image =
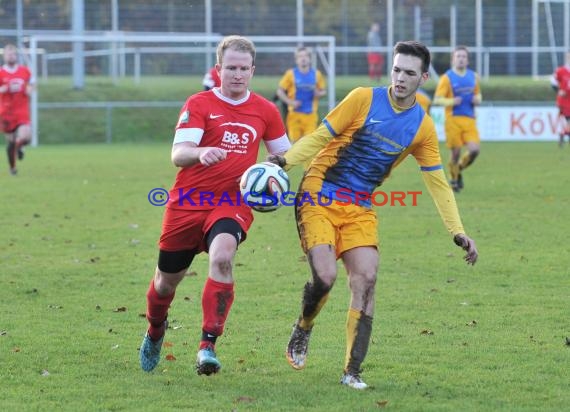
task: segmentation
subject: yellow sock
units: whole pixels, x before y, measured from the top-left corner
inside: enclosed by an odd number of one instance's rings
[[[458,177],[460,171],[459,166],[460,168],[459,164],[454,163],[453,164],[451,160],[448,164],[448,168],[450,176],[450,180],[455,181],[459,178]]]
[[[347,315],[346,328],[346,351],[344,372],[359,374],[360,367],[367,352],[371,334],[372,326],[372,317],[366,315],[356,309],[350,308]]]
[[[462,170],[466,169],[471,163],[472,162],[471,157],[471,153],[468,151],[462,155],[462,156],[459,162],[459,171]]]
[[[327,293],[321,298],[312,313],[308,314],[303,314],[299,321],[299,327],[305,330],[310,330],[313,326],[314,320],[317,316],[324,305],[328,299],[329,294]]]

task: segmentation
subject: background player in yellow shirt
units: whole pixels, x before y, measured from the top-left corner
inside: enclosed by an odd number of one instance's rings
[[[296,200],[296,220],[302,245],[311,269],[312,278],[304,287],[301,313],[295,325],[286,350],[287,360],[294,369],[305,368],[309,340],[316,317],[324,305],[337,278],[337,259],[342,259],[348,274],[351,298],[346,325],[346,353],[341,384],[357,389],[365,389],[368,385],[360,378],[361,367],[368,349],[374,313],[376,279],[379,262],[377,216],[371,205],[374,199],[375,188],[381,184],[395,167],[410,154],[414,156],[420,167],[423,178],[443,220],[455,243],[466,251],[465,259],[470,265],[476,262],[478,254],[474,241],[465,234],[453,194],[443,172],[434,122],[416,102],[416,90],[427,80],[430,61],[430,51],[418,41],[400,42],[395,45],[390,87],[357,87],[328,114],[316,130],[294,144],[284,156],[271,155],[268,160],[287,168],[312,160],[301,182]]]
[[[299,47],[295,53],[295,59],[296,67],[287,70],[281,79],[276,93],[279,99],[288,106],[288,113],[286,119],[286,124],[288,136],[293,142],[299,139],[303,136],[315,130],[318,124],[318,104],[319,98],[326,95],[326,82],[321,72],[316,69],[311,67],[311,53],[309,49],[305,47]]]
[[[449,164],[450,184],[455,192],[459,192],[464,187],[462,171],[472,164],[480,152],[480,138],[476,123],[475,108],[482,100],[478,75],[473,71],[469,69],[468,49],[464,46],[457,46],[452,54],[452,68],[448,70],[441,76],[434,94],[433,105],[441,105],[445,107],[445,123],[446,145],[451,151],[451,156]],[[461,157],[461,150],[464,145],[467,149]]]

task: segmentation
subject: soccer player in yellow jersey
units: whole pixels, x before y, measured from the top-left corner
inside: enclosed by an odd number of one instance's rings
[[[346,322],[346,354],[341,384],[357,389],[365,389],[368,385],[360,378],[361,367],[368,349],[374,313],[376,280],[379,262],[377,216],[371,205],[376,187],[382,184],[394,168],[410,154],[416,158],[425,182],[447,229],[453,236],[454,243],[466,251],[465,259],[468,264],[474,264],[478,256],[475,242],[465,234],[453,194],[443,172],[437,137],[433,121],[416,102],[416,90],[427,80],[430,61],[430,51],[418,41],[398,42],[394,48],[390,87],[360,87],[355,89],[329,113],[315,131],[296,142],[284,156],[272,155],[267,159],[288,169],[313,158],[300,184],[296,200],[296,219],[302,247],[307,256],[313,278],[304,286],[301,313],[294,326],[286,351],[287,360],[294,369],[305,368],[309,340],[315,319],[325,303],[337,277],[337,258],[342,260],[348,274],[351,299]]]
[[[295,57],[296,67],[287,70],[281,79],[276,93],[279,99],[288,106],[288,113],[286,119],[286,124],[288,136],[293,142],[305,135],[315,130],[318,124],[318,102],[320,98],[326,95],[326,82],[320,70],[311,67],[311,53],[309,49],[305,47],[299,47],[295,53]]]
[[[445,107],[445,123],[446,145],[451,151],[451,157],[449,163],[450,184],[455,192],[459,192],[464,187],[462,171],[472,164],[480,152],[480,138],[476,123],[475,108],[482,100],[478,75],[468,68],[468,49],[464,46],[457,46],[452,53],[452,68],[448,70],[441,76],[434,95],[434,105],[441,105]],[[464,145],[466,150],[462,157],[461,150]]]

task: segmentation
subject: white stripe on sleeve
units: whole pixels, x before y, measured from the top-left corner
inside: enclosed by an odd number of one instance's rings
[[[264,140],[267,151],[271,154],[278,154],[286,152],[291,146],[288,136],[285,134],[277,139],[269,140],[270,141]]]
[[[192,142],[198,145],[201,141],[202,137],[204,133],[204,130],[199,128],[182,128],[176,130],[173,143],[174,144],[185,142]]]

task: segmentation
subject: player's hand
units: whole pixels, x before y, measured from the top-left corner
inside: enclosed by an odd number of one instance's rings
[[[266,161],[277,165],[283,168],[286,164],[286,160],[284,156],[279,155],[275,154],[271,154],[267,156]]]
[[[201,152],[199,156],[199,160],[202,165],[206,166],[210,166],[220,162],[226,159],[227,155],[227,151],[223,149],[216,147],[205,147]]]
[[[1,86],[0,87],[0,93],[7,93],[8,91],[8,87],[7,85],[3,85]]]
[[[468,253],[464,256],[464,260],[469,264],[473,265],[476,263],[478,256],[478,252],[474,240],[470,238],[464,234],[458,234],[454,236],[454,243]]]

